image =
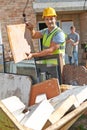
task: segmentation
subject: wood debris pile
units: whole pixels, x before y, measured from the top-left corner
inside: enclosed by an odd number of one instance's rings
[[[36,103],[26,108],[26,106],[21,101],[18,97],[14,96],[9,97],[0,101],[0,129],[4,130],[9,128],[9,130],[66,130],[71,127],[71,126],[87,109],[87,86],[75,86],[61,85],[60,87],[62,91],[63,92],[58,93],[58,95],[48,99],[46,93],[40,93],[37,97]],[[35,87],[37,86],[32,86]],[[66,91],[65,89],[66,86]],[[59,88],[58,89],[59,91]],[[49,92],[50,94],[50,91]]]

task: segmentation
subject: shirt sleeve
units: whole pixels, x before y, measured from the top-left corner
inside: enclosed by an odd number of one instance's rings
[[[46,28],[39,31],[43,36],[45,32],[46,34],[48,30],[47,28]]]
[[[63,44],[61,43],[65,42],[65,34],[62,32],[58,32],[52,39],[52,41],[58,44]]]
[[[80,39],[80,37],[78,33],[77,34],[77,39],[75,40],[79,41]]]

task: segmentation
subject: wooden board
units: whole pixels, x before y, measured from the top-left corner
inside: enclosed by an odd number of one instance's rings
[[[49,126],[48,128],[44,129],[45,130],[68,130],[72,125],[81,115],[87,111],[87,101],[84,102],[78,107],[74,110],[67,114],[65,116],[55,123]]]
[[[53,104],[54,103],[59,103],[61,101],[65,100],[68,96],[73,95],[76,97],[77,101],[74,102],[74,106],[77,107],[84,101],[87,99],[87,85],[85,86],[78,86],[70,87],[72,88],[63,92],[59,95],[51,99],[50,98],[50,103],[52,99]],[[78,100],[78,104],[77,102]]]
[[[63,101],[60,102],[62,103],[59,103],[55,104],[55,108],[54,106],[55,110],[50,116],[49,119],[52,124],[53,124],[57,121],[61,119],[64,115],[74,104],[74,102],[77,102],[77,100],[74,95],[72,95],[68,97]]]
[[[52,79],[46,80],[44,81],[36,84],[31,87],[30,97],[29,104],[30,105],[31,105],[35,104],[35,100],[37,95],[44,94],[46,94],[47,99],[49,99],[53,97],[58,96],[60,93],[60,86],[58,80],[59,79],[54,78],[50,78]]]
[[[11,113],[0,100],[0,130],[32,130],[30,129],[25,127],[21,125]]]
[[[28,128],[32,128],[34,130],[42,130],[42,128],[51,114],[54,110],[54,109],[51,104],[50,104],[48,100],[45,100],[41,101],[41,102],[34,105],[30,107],[29,108],[30,112],[29,110],[29,113],[27,113],[20,123],[22,124]],[[46,109],[43,109],[44,108]]]
[[[28,28],[27,30],[25,24],[18,24],[16,25],[7,25],[7,30],[10,46],[11,50],[14,60],[15,63],[19,62],[25,59],[26,59],[26,55],[25,52],[30,52],[30,47],[34,52],[33,47],[33,46],[30,34],[28,30]]]
[[[54,111],[54,109],[51,104],[50,104],[48,100],[43,100],[42,102],[38,103],[31,107],[26,110],[28,111],[24,110],[26,109],[26,107],[23,103],[19,98],[15,96],[11,96],[11,97],[6,98],[2,100],[1,99],[1,103],[0,106],[2,110],[0,112],[0,128],[1,128],[0,130],[19,130],[14,127],[16,127],[20,128],[23,127],[23,128],[25,127],[30,130],[30,128],[34,130],[41,130],[44,125],[52,112]],[[15,123],[14,125],[12,122],[13,120]],[[3,108],[7,107],[6,108],[6,109]],[[18,126],[15,125],[18,124]],[[3,109],[3,113],[2,111]],[[9,113],[10,111],[10,115]],[[16,119],[16,123],[15,121]],[[25,128],[24,130],[26,130]],[[46,109],[43,109],[44,108]],[[7,109],[9,110],[6,110]],[[2,129],[3,128],[5,129]]]

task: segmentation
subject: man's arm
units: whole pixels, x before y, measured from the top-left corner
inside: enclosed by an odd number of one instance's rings
[[[31,54],[26,54],[28,59],[30,59],[34,57],[41,57],[49,55],[52,55],[54,51],[58,49],[60,46],[60,45],[53,42],[52,42],[49,48],[41,51],[40,52],[30,53]]]
[[[79,44],[79,41],[72,43],[73,46],[75,46]]]
[[[73,46],[75,46],[79,44],[79,38],[80,40],[79,35],[80,34],[77,34],[77,38],[76,42],[72,43]]]

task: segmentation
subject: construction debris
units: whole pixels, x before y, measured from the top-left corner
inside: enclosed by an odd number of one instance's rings
[[[61,93],[60,94],[49,99],[43,97],[47,95],[41,94],[40,96],[38,92],[39,99],[41,95],[42,100],[38,100],[38,103],[34,103],[34,105],[29,106],[25,112],[24,111],[26,108],[26,106],[22,103],[18,97],[14,96],[4,99],[0,101],[0,126],[2,130],[8,130],[8,128],[12,130],[68,130],[73,123],[86,111],[87,111],[87,94],[86,96],[87,90],[87,86],[70,86],[70,89],[67,90]],[[12,103],[13,101],[14,105],[12,107]],[[3,116],[5,116],[5,119],[7,120],[4,120]],[[10,123],[7,122],[10,121]],[[9,105],[8,103],[9,101]],[[2,123],[3,122],[5,123]],[[4,125],[5,124],[7,125]]]
[[[87,99],[87,93],[86,95],[87,90],[87,86],[77,86],[79,87],[75,86],[74,85],[74,89],[71,89],[66,91],[62,93],[58,96],[53,98],[53,99],[50,100],[50,103],[53,104],[53,105],[55,109],[55,110],[51,115],[49,118],[49,120],[50,120],[52,124],[59,120],[74,104],[75,109],[76,108],[79,106],[80,106],[81,103]]]
[[[13,96],[11,97],[10,97],[1,101],[3,103],[3,107],[5,105],[9,111],[10,111],[20,124],[21,124],[29,128],[32,128],[34,130],[41,130],[43,126],[46,122],[51,113],[55,110],[54,109],[51,104],[50,104],[48,100],[44,100],[41,102],[37,104],[32,107],[29,107],[27,112],[25,113],[23,113],[23,109],[25,109],[25,105],[19,100],[20,99],[14,96]],[[11,104],[14,103],[13,105]],[[9,128],[11,127],[10,125]],[[9,105],[8,103],[9,101]],[[43,109],[44,108],[46,109]]]
[[[84,102],[78,107],[64,116],[58,121],[55,123],[46,128],[45,130],[68,130],[72,125],[81,115],[87,111],[87,101]]]

